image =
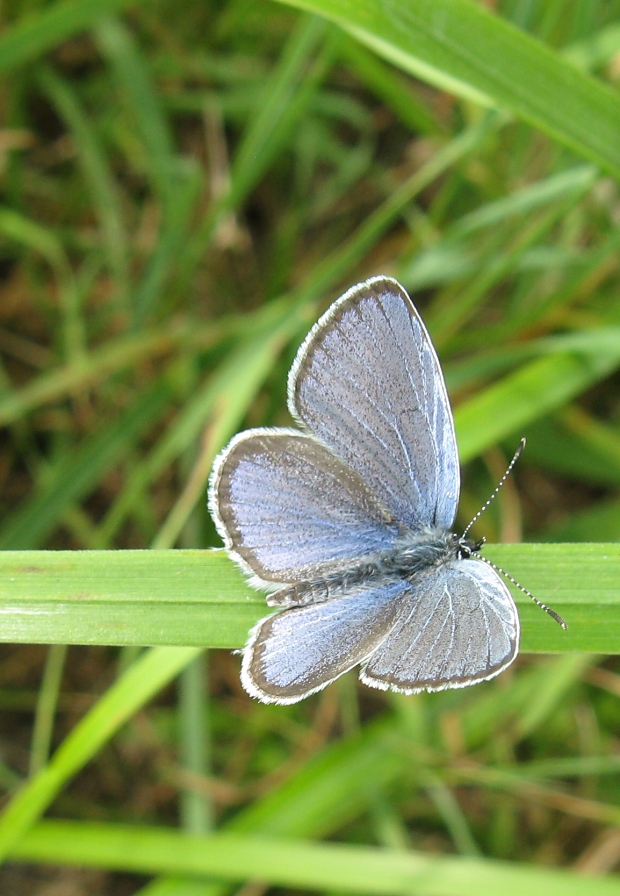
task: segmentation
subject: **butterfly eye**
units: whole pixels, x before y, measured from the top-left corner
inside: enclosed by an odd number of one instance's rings
[[[459,542],[457,549],[457,555],[458,559],[469,559],[472,555],[472,554],[477,548],[470,543],[464,542]]]

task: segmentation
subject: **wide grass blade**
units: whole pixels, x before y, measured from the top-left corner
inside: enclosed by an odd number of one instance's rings
[[[274,886],[392,896],[410,896],[411,892],[425,896],[478,896],[482,893],[500,893],[504,896],[567,896],[618,896],[620,885],[616,880],[576,876],[568,871],[474,858],[461,858],[337,844],[319,844],[288,839],[276,840],[232,834],[186,837],[173,830],[117,825],[50,821],[40,824],[12,850],[12,858],[83,865],[146,873],[154,871],[208,876],[235,882],[258,880]]]
[[[583,73],[535,39],[470,0],[392,0],[387,4],[369,0],[287,0],[290,4],[322,15],[337,23],[368,46],[406,71],[458,96],[511,112],[620,178],[620,99],[615,92],[601,82]]]
[[[242,575],[222,551],[166,551],[0,552],[0,638],[5,641],[47,643],[142,645],[188,645],[236,648],[245,642],[248,630],[267,610],[262,596],[247,586]],[[567,620],[569,631],[565,632],[518,590],[514,591],[523,622],[522,650],[539,652],[580,651],[603,653],[620,652],[620,631],[615,623],[620,611],[620,559],[613,546],[602,544],[485,545],[485,554],[508,571]]]

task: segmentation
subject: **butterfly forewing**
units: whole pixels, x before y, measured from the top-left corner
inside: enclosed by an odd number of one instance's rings
[[[424,326],[407,294],[395,280],[378,276],[351,289],[330,308],[311,331],[296,357],[289,379],[289,405],[297,419],[355,469],[387,508],[411,529],[433,526],[451,526],[455,515],[459,491],[459,466],[451,411],[438,359]]]
[[[392,630],[361,672],[361,680],[371,686],[409,693],[463,686],[494,677],[511,663],[518,651],[519,623],[516,606],[508,589],[495,571],[483,561],[469,560],[456,560],[422,574],[411,583],[409,591],[402,600],[399,616]]]
[[[234,439],[215,464],[211,486],[211,510],[226,544],[248,570],[265,583],[284,584],[321,578],[347,567],[357,558],[392,546],[400,530],[358,474],[315,438],[293,430],[250,430]]]

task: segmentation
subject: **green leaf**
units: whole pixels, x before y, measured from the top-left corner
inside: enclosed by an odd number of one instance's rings
[[[172,136],[167,118],[163,114],[161,98],[157,93],[150,77],[144,60],[130,31],[119,21],[107,17],[95,28],[95,36],[98,46],[110,65],[119,88],[127,102],[129,112],[144,145],[155,195],[159,195],[165,207],[174,197],[176,167]]]
[[[617,368],[620,363],[620,341],[618,328],[611,328],[577,334],[573,351],[560,352],[532,361],[459,406],[454,413],[460,459],[465,462],[506,436],[514,433],[550,411],[560,407]],[[518,436],[525,434],[519,430]]]
[[[140,334],[125,335],[110,339],[101,346],[93,349],[80,361],[51,369],[31,380],[23,387],[0,396],[0,425],[8,426],[35,409],[65,398],[74,391],[99,384],[117,372],[139,364],[146,359],[156,360],[182,345],[186,349],[211,345],[221,337],[220,325],[212,322],[202,327],[193,322],[180,322],[173,321],[158,329],[152,328]]]
[[[151,874],[155,871],[208,876],[232,881],[257,880],[274,886],[370,894],[397,894],[423,896],[477,896],[481,893],[500,893],[504,896],[567,896],[618,896],[620,885],[617,880],[577,876],[567,871],[483,859],[442,856],[419,852],[297,841],[290,838],[277,840],[233,834],[188,837],[169,829],[78,822],[49,821],[40,824],[11,851],[12,859],[108,868]]]
[[[248,586],[241,573],[222,551],[175,550],[163,551],[0,552],[0,593],[1,639],[10,642],[137,645],[184,645],[237,648],[245,642],[249,628],[268,612],[263,596]],[[620,652],[620,630],[616,624],[620,608],[620,555],[615,545],[595,544],[485,545],[485,553],[566,619],[569,629],[566,633],[522,593],[514,588],[523,624],[522,650],[535,652],[582,651],[601,653]]]
[[[26,17],[14,27],[6,31],[0,40],[0,75],[20,66],[50,50],[63,41],[86,29],[105,16],[121,10],[129,4],[129,0],[68,0],[43,8],[35,6],[30,16]]]
[[[325,16],[404,70],[443,89],[476,102],[509,111],[620,178],[620,98],[609,87],[582,72],[538,41],[470,0],[347,0],[285,0],[290,4]]]
[[[90,192],[93,206],[96,210],[109,264],[119,283],[124,285],[127,280],[127,237],[124,226],[118,190],[101,142],[70,83],[61,77],[50,66],[42,66],[39,72],[39,83],[73,134],[87,185]]]
[[[42,771],[29,780],[5,808],[0,817],[0,860],[47,808],[68,780],[83,767],[130,717],[196,657],[196,648],[157,648],[149,651],[136,660],[74,728]]]
[[[67,508],[87,495],[96,488],[102,477],[114,464],[119,463],[134,446],[139,437],[158,420],[173,394],[165,380],[161,381],[142,395],[114,421],[97,429],[95,433],[73,450],[66,451],[42,486],[12,514],[8,515],[0,529],[0,550],[37,547],[42,544],[58,522]]]

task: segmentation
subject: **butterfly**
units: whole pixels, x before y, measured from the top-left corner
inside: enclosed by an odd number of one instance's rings
[[[256,428],[237,435],[215,460],[209,488],[209,509],[230,556],[251,576],[250,584],[268,591],[267,604],[281,610],[261,620],[252,630],[243,652],[241,681],[251,695],[266,703],[292,704],[320,690],[358,664],[365,685],[406,694],[462,687],[495,677],[514,660],[518,651],[520,626],[516,605],[498,570],[476,556],[481,544],[452,532],[460,492],[460,472],[453,417],[439,361],[425,326],[404,288],[393,278],[378,276],[352,287],[327,310],[302,343],[288,376],[288,406],[298,428]]]

